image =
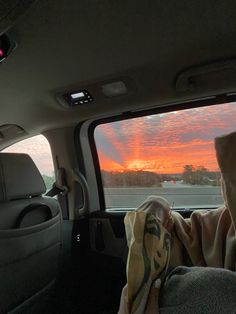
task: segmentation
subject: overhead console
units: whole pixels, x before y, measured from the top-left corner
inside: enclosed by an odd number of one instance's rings
[[[68,104],[69,106],[73,107],[78,105],[82,105],[93,101],[93,98],[90,93],[86,90],[79,90],[77,91],[68,93],[64,95],[65,100]]]
[[[9,1],[0,1],[0,63],[1,63],[6,60],[11,53],[17,46],[16,42],[9,33],[8,31],[12,28],[21,16],[25,14],[28,10],[36,1],[37,0],[13,0]]]
[[[104,102],[111,99],[127,96],[131,94],[136,91],[136,86],[132,79],[128,77],[122,77],[115,79],[110,79],[100,82],[93,83],[86,86],[76,87],[68,91],[56,93],[56,98],[61,105],[65,108],[70,109],[76,108],[80,106],[86,106],[94,102],[98,103],[99,102]]]

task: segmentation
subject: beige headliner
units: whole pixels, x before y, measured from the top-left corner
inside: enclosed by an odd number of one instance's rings
[[[76,123],[83,119],[104,114],[110,114],[137,108],[151,107],[178,100],[189,99],[207,94],[203,92],[187,93],[176,93],[175,88],[176,75],[188,67],[200,64],[236,56],[236,8],[235,1],[195,0],[175,1],[160,1],[74,0],[42,0],[37,2],[12,30],[18,40],[19,45],[6,62],[0,66],[0,103],[1,109],[0,124],[18,124],[31,134]],[[55,98],[56,93],[87,86],[97,82],[122,76],[129,76],[136,84],[136,92],[128,96],[110,100],[99,98],[93,103],[75,110],[64,110]]]

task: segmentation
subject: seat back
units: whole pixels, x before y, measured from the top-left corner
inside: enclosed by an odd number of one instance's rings
[[[53,286],[57,273],[61,243],[61,213],[57,200],[49,197],[42,196],[46,189],[42,178],[36,166],[28,155],[20,154],[0,153],[0,279],[0,313],[5,313],[14,309],[31,300],[40,293],[47,290],[47,288]]]

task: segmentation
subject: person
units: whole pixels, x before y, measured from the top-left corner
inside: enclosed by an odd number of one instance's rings
[[[126,236],[129,249],[127,264],[127,284],[122,291],[119,314],[133,313],[137,314],[172,313],[202,313],[207,314],[214,313],[236,313],[236,227],[236,162],[236,132],[215,139],[216,154],[222,177],[222,185],[225,205],[213,211],[201,210],[193,212],[189,219],[184,219],[179,213],[172,211],[167,201],[157,196],[149,197],[136,211],[127,213],[125,219]]]
[[[184,313],[193,314],[236,314],[236,273],[226,269],[209,267],[194,267],[178,266],[169,273],[164,282],[160,292],[159,301],[159,312],[162,314],[180,314]]]

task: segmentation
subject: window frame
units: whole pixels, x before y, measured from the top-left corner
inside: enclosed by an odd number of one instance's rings
[[[93,161],[94,166],[98,192],[99,197],[100,211],[105,212],[109,212],[106,207],[104,191],[100,166],[98,153],[95,140],[94,134],[95,130],[98,125],[120,121],[152,115],[159,114],[167,113],[173,111],[182,111],[182,110],[198,108],[202,107],[206,107],[234,102],[236,101],[236,94],[231,94],[229,95],[223,95],[201,98],[203,99],[195,99],[176,103],[168,104],[161,106],[149,109],[129,111],[123,112],[123,113],[110,116],[104,118],[100,118],[92,121],[91,122],[88,128],[88,140]],[[186,212],[193,211],[194,208],[187,209],[183,207],[176,210],[179,212]],[[127,211],[124,207],[124,212],[128,212]],[[110,210],[113,214],[115,211]],[[75,134],[80,134],[76,132]],[[85,162],[83,159],[83,163]]]

